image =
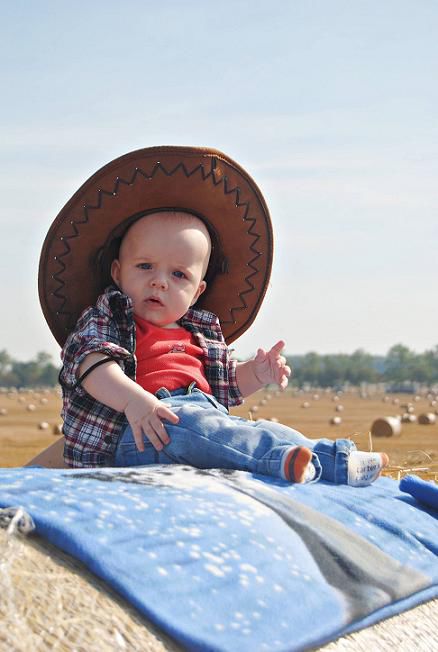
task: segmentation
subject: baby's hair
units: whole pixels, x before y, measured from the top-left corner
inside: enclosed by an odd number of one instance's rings
[[[121,245],[124,238],[131,226],[140,219],[149,215],[155,215],[163,212],[162,219],[170,222],[176,220],[180,223],[189,225],[201,222],[204,226],[209,236],[211,247],[209,261],[204,278],[208,286],[213,280],[216,274],[228,272],[226,259],[223,255],[219,237],[216,231],[209,223],[207,219],[195,212],[175,207],[169,207],[135,214],[116,227],[111,233],[104,244],[98,252],[95,262],[96,273],[100,276],[102,290],[109,285],[113,284],[110,271],[113,260],[118,258]]]

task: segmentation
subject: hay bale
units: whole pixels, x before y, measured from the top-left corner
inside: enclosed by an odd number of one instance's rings
[[[48,403],[48,399],[44,397],[42,397],[39,402],[41,403],[39,404],[46,405]]]
[[[1,408],[0,410],[0,414],[1,416],[5,416],[9,413],[8,412],[6,408]]]
[[[399,436],[401,433],[401,421],[399,418],[391,416],[384,417],[378,418],[372,423],[371,428],[371,435],[379,437],[384,437]]]
[[[49,424],[47,422],[43,421],[38,424],[38,429],[43,430],[47,430],[49,428]]]
[[[401,420],[404,423],[415,423],[417,422],[417,418],[416,415],[411,413],[406,412],[402,415]]]
[[[279,419],[278,418],[273,416],[274,417],[269,417],[268,420],[274,423],[278,423],[279,421]]]
[[[54,435],[61,435],[63,434],[62,429],[62,424],[57,424],[53,426],[53,430],[52,431]]]
[[[26,411],[32,412],[36,410],[36,406],[33,404],[28,404],[26,408],[28,410]]]
[[[333,416],[329,421],[330,425],[339,425],[343,422],[342,421],[341,417],[337,416]]]
[[[418,416],[418,423],[424,425],[431,425],[436,423],[436,416],[434,413],[430,412],[428,413],[423,413]]]
[[[53,650],[98,650],[105,652],[140,650],[144,652],[180,652],[182,647],[174,642],[114,591],[111,587],[89,571],[83,564],[37,536],[8,539],[4,530],[0,530],[0,549],[3,561],[1,584],[0,621],[3,626],[2,650],[49,652]],[[397,649],[432,650],[438,625],[438,600],[433,600],[370,627],[346,636],[321,648],[325,652],[357,652],[361,650],[378,650],[382,652],[392,652]]]
[[[313,394],[312,398],[313,398],[314,401],[318,401],[320,397],[319,398],[319,394]]]
[[[304,401],[301,405],[301,407],[306,409],[310,407],[310,403],[308,401]]]
[[[41,539],[36,534],[26,538],[16,536],[12,538],[0,529],[0,551],[2,560],[0,614],[0,649],[4,651],[25,652],[38,650],[38,652],[85,650],[105,652],[140,650],[147,652],[175,652],[181,649],[103,582],[87,570],[83,564]]]
[[[335,411],[340,412],[342,412],[344,410],[344,406],[340,404],[337,404],[335,407]]]

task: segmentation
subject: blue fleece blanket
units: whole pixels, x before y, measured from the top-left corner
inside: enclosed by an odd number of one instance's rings
[[[326,484],[294,485],[237,471],[204,471],[182,466],[156,466],[125,469],[59,470],[35,468],[0,469],[0,507],[22,507],[34,520],[37,533],[83,562],[186,649],[210,651],[288,651],[309,649],[399,612],[438,595],[438,524],[436,511],[416,501],[400,491],[396,482],[382,477],[371,487],[355,488]]]
[[[407,475],[400,482],[400,489],[404,492],[411,494],[416,500],[425,505],[432,508],[438,512],[438,485],[431,481],[427,481],[415,475]]]

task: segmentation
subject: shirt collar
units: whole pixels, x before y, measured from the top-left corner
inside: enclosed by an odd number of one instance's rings
[[[115,286],[108,286],[99,297],[96,303],[96,307],[104,314],[110,317],[117,314],[132,314],[133,306],[132,301],[128,296],[124,294]]]

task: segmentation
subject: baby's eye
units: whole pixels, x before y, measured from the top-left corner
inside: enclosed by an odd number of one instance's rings
[[[136,266],[140,269],[142,269],[146,270],[151,269],[152,265],[149,263],[141,263]]]
[[[181,271],[177,270],[173,272],[173,275],[177,277],[178,278],[186,278],[186,275]]]

